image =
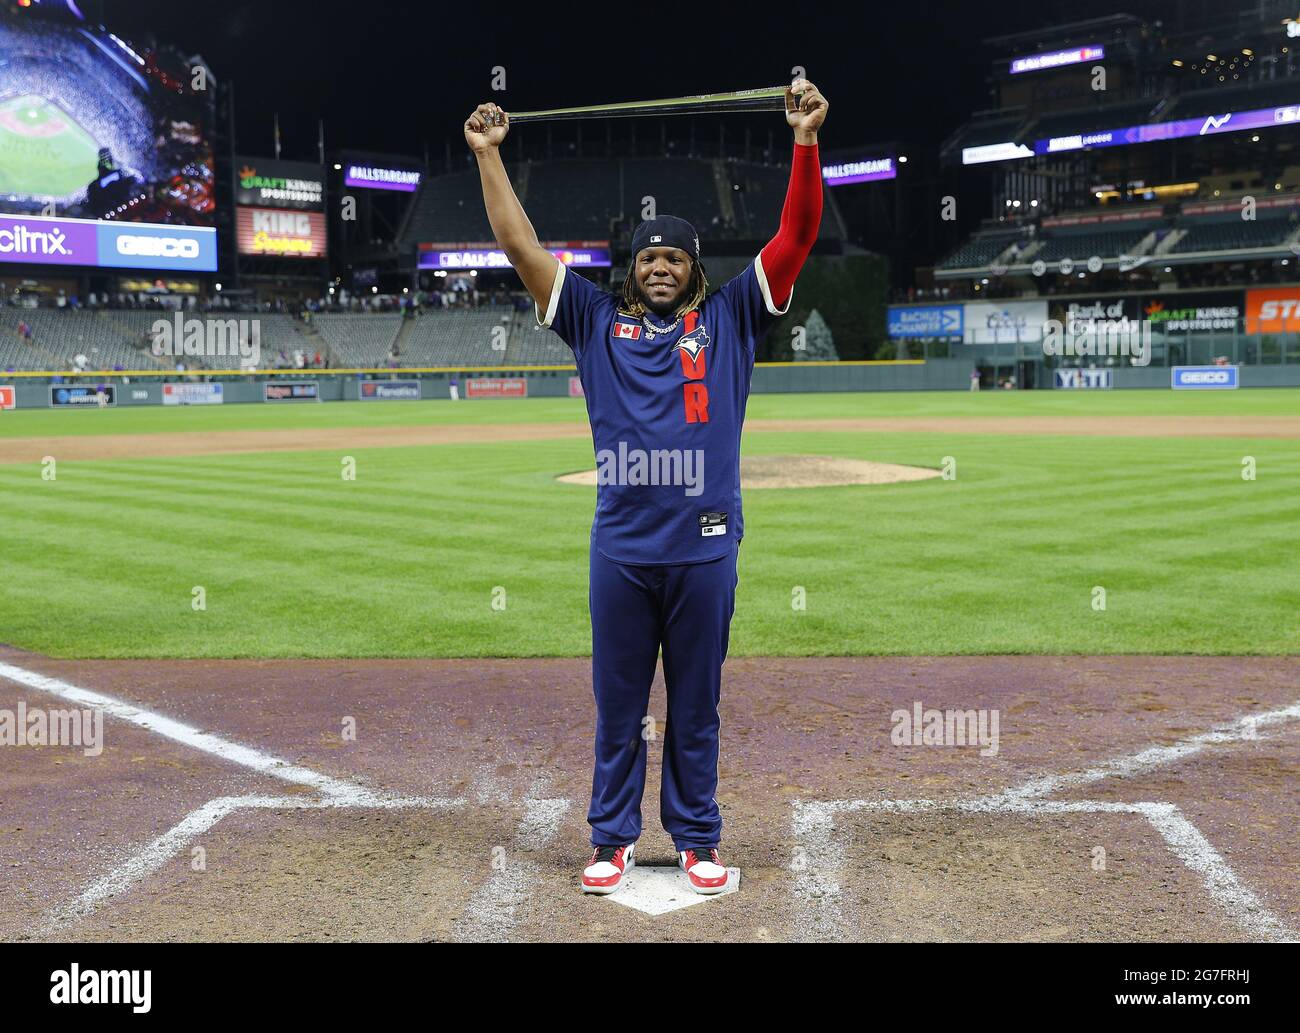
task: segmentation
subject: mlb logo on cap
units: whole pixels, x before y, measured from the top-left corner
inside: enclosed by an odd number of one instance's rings
[[[654,235],[650,237],[650,243],[660,243],[663,239],[661,235]]]

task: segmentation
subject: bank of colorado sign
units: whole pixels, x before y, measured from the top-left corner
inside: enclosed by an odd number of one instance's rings
[[[236,214],[237,246],[240,255],[267,257],[313,259],[325,257],[327,252],[327,234],[325,215],[318,212],[239,207]]]
[[[209,272],[217,269],[216,230],[202,227],[177,227],[138,223],[123,223],[29,216],[0,215],[0,263],[146,269],[165,271]]]

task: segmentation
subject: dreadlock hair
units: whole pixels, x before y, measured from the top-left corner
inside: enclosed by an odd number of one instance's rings
[[[691,274],[688,281],[685,298],[674,314],[678,318],[703,304],[708,289],[708,285],[704,267],[698,260],[693,260]],[[637,284],[635,276],[635,256],[630,264],[623,286],[619,311],[624,314],[640,318],[647,310],[637,290]]]

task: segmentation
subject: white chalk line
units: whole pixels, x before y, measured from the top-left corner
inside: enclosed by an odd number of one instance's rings
[[[350,798],[370,794],[358,786],[279,759],[253,748],[244,746],[105,694],[81,688],[70,683],[0,662],[0,676],[36,691],[51,694],[83,708],[102,709],[106,715],[128,721],[159,735],[205,753],[272,777],[310,787],[328,796]]]
[[[801,851],[794,866],[796,913],[803,939],[836,939],[844,921],[839,906],[839,874],[844,866],[845,846],[834,836],[834,815],[859,811],[898,813],[927,813],[943,811],[1020,814],[1038,816],[1072,813],[1135,813],[1146,818],[1182,863],[1200,876],[1211,898],[1251,935],[1262,940],[1293,942],[1300,936],[1281,919],[1266,908],[1259,897],[1243,883],[1223,857],[1175,804],[1164,802],[1053,801],[1040,798],[1070,787],[1115,777],[1128,778],[1194,756],[1211,745],[1257,740],[1259,729],[1300,718],[1300,703],[1249,716],[1167,746],[1153,747],[1082,771],[1032,779],[1018,787],[987,796],[943,802],[928,799],[882,800],[795,801],[791,828]]]
[[[122,862],[86,886],[77,897],[50,912],[34,932],[35,936],[49,935],[90,915],[102,902],[121,894],[161,868],[166,862],[235,811],[246,809],[315,809],[338,808],[392,809],[452,809],[466,805],[466,798],[408,797],[379,792],[293,764],[102,693],[0,662],[0,676],[33,690],[48,693],[81,707],[102,709],[106,715],[125,720],[171,740],[251,770],[319,791],[323,798],[254,795],[217,797],[197,808],[157,838],[127,856]],[[527,834],[544,842],[553,837],[570,802],[566,799],[535,799],[525,801],[525,814],[515,839]],[[481,770],[473,791],[479,802],[504,801],[503,785]]]
[[[505,942],[519,920],[519,910],[528,900],[530,886],[538,880],[539,866],[518,856],[552,842],[558,834],[561,823],[570,806],[568,798],[543,797],[547,780],[543,777],[531,787],[524,802],[525,809],[518,825],[510,848],[494,849],[484,861],[492,867],[488,879],[474,892],[463,914],[467,920],[457,927],[454,938],[459,942]]]
[[[208,832],[225,817],[239,810],[252,809],[305,809],[408,808],[452,809],[463,805],[464,799],[403,797],[357,799],[288,797],[276,797],[249,795],[220,797],[207,802],[149,844],[127,857],[122,863],[88,885],[76,898],[50,913],[33,935],[38,937],[51,934],[91,914],[100,903],[127,890],[162,867],[176,854]]]

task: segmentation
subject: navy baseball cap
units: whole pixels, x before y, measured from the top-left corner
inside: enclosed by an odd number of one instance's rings
[[[663,215],[640,223],[634,232],[632,240],[632,259],[642,250],[648,247],[662,246],[678,248],[687,253],[693,261],[698,261],[700,252],[698,235],[692,225],[683,219],[668,215]]]

